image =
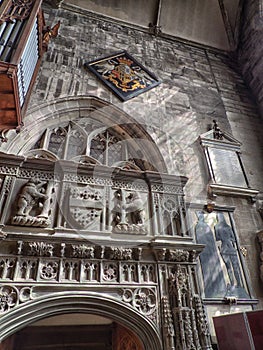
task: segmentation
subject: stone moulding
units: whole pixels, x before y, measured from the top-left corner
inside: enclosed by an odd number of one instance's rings
[[[2,316],[0,320],[0,341],[2,341],[22,328],[30,324],[47,317],[60,314],[81,313],[89,313],[109,318],[132,330],[141,340],[146,350],[161,350],[163,349],[159,333],[153,323],[145,316],[137,310],[110,296],[91,292],[72,291],[70,292],[63,292],[55,293],[43,296],[37,299],[21,305]]]

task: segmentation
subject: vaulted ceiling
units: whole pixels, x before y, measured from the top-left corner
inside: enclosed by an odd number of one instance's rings
[[[175,37],[220,49],[227,50],[234,50],[237,44],[241,13],[243,0],[64,0],[63,4],[75,6],[119,20],[134,25],[157,32],[161,31],[162,36]]]

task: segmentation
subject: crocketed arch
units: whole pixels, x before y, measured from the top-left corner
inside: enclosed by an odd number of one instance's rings
[[[77,292],[63,292],[50,294],[20,305],[0,318],[0,342],[23,328],[35,322],[44,318],[56,315],[70,313],[89,313],[109,318],[134,332],[139,338],[144,346],[145,350],[162,350],[161,340],[157,331],[151,321],[150,321],[136,310],[115,299],[105,296],[99,294],[76,291]]]
[[[25,125],[22,129],[19,135],[14,138],[6,148],[5,152],[21,155],[28,157],[44,157],[54,161],[63,156],[64,149],[60,148],[56,150],[56,140],[64,138],[67,132],[75,133],[75,144],[72,146],[82,148],[79,153],[74,154],[68,160],[80,161],[85,161],[85,157],[89,156],[87,161],[96,163],[97,160],[101,162],[100,156],[93,149],[90,155],[85,150],[85,143],[89,143],[89,148],[93,147],[97,140],[104,138],[120,140],[123,148],[128,145],[127,159],[119,157],[116,161],[120,167],[129,168],[129,164],[135,169],[155,171],[166,173],[167,169],[161,153],[151,137],[145,130],[134,118],[115,106],[96,97],[88,96],[79,96],[56,100],[43,104],[30,110],[25,119]],[[83,126],[87,118],[92,119],[96,125],[85,131]],[[111,146],[116,155],[120,152],[126,151],[120,148],[116,142],[112,147],[113,142]],[[44,144],[46,140],[53,141],[53,145],[49,148]],[[53,134],[50,133],[45,139],[43,135],[46,130],[52,130]],[[107,163],[103,161],[103,165],[116,166],[113,161]],[[85,133],[94,136],[86,136]],[[39,141],[40,137],[45,141]],[[98,131],[96,135],[96,126]]]

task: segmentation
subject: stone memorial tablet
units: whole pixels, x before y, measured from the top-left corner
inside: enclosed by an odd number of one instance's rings
[[[247,187],[246,181],[238,155],[235,151],[218,148],[210,147],[208,150],[209,156],[214,174],[214,178],[215,182],[219,184],[223,184],[231,186],[243,187]]]

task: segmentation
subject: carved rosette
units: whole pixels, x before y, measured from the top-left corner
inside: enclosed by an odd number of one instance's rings
[[[109,282],[117,281],[118,277],[118,265],[114,263],[105,263],[103,267],[103,276],[102,276],[104,281]]]
[[[52,280],[57,279],[59,263],[55,261],[49,261],[47,262],[42,262],[40,271],[40,275],[41,279],[46,280]]]
[[[157,298],[155,289],[143,287],[142,288],[130,289],[124,289],[122,295],[122,299],[125,303],[129,303],[132,307],[136,308],[139,312],[148,317],[155,322],[156,322],[157,303]]]
[[[19,293],[16,287],[5,285],[4,286],[0,286],[0,313],[3,313],[8,311],[13,308],[17,305],[19,301],[19,296],[18,298]]]

